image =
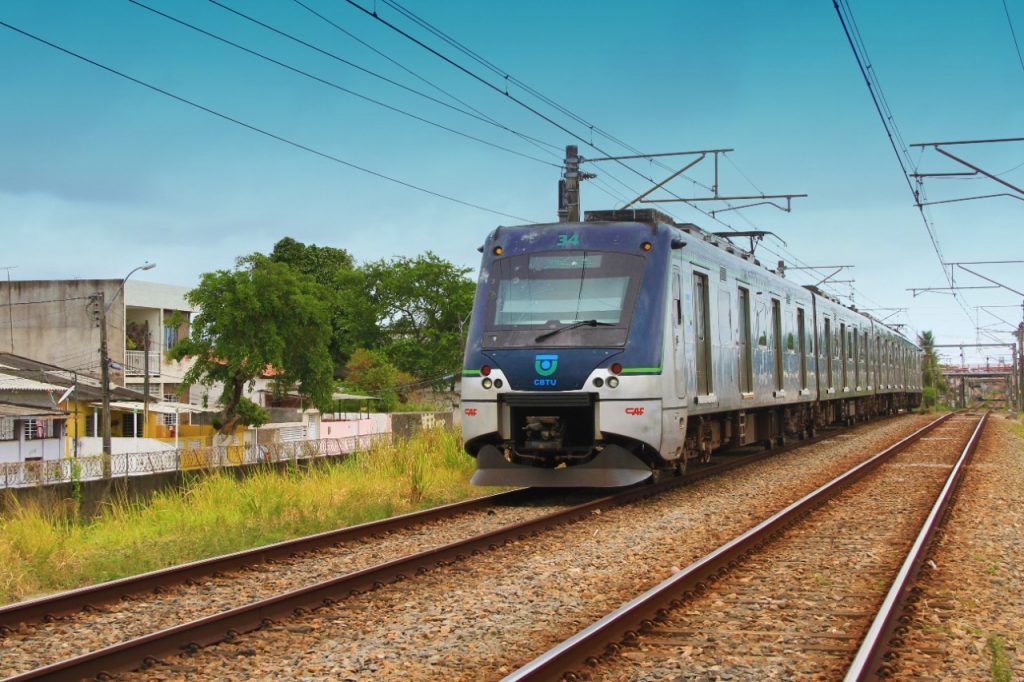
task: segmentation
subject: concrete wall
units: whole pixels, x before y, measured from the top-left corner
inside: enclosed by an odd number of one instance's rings
[[[100,338],[95,305],[90,305],[89,296],[103,290],[108,305],[116,293],[116,299],[107,314],[109,356],[114,362],[122,363],[124,358],[124,309],[122,293],[117,291],[122,281],[115,279],[77,280],[0,281],[0,341],[0,349],[19,355],[60,366],[76,368],[98,376],[100,365],[99,352]],[[111,371],[111,381],[123,386],[121,372]],[[13,344],[11,329],[13,321]]]
[[[395,440],[409,438],[422,430],[437,427],[451,428],[453,423],[452,412],[412,412],[410,413],[395,413],[391,414],[392,431]]]

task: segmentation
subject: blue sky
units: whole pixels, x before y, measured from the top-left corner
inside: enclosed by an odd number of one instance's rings
[[[967,314],[1000,330],[1020,320],[1020,296],[996,289],[964,292],[965,311],[947,294],[910,295],[908,287],[944,286],[944,276],[830,1],[808,2],[408,2],[405,7],[596,127],[646,152],[735,148],[720,168],[722,193],[807,193],[788,214],[764,206],[719,215],[733,228],[772,230],[787,244],[767,240],[758,252],[765,263],[854,264],[855,302],[862,307],[907,308],[891,317],[913,332],[932,328],[941,342],[983,342]],[[521,222],[405,188],[282,143],[163,96],[0,26],[2,161],[0,165],[0,218],[5,246],[1,260],[15,279],[117,277],[146,260],[159,263],[146,279],[191,287],[202,272],[231,266],[236,256],[269,249],[281,237],[345,248],[360,261],[433,251],[475,271],[478,246],[495,225]],[[222,3],[346,59],[449,102],[438,86],[507,127],[542,141],[540,150],[512,134],[403,91],[260,27],[211,2],[152,0],[148,5],[338,85],[540,160],[513,155],[394,113],[221,43],[124,0],[72,1],[4,0],[0,20],[240,121],[373,171],[512,216],[554,221],[560,148],[576,139],[442,61],[342,0],[303,0],[305,4],[430,82],[425,84],[291,1]],[[1024,75],[1005,12],[1024,39],[1024,1],[932,2],[851,2],[852,10],[897,124],[907,143],[1024,136]],[[947,262],[1024,258],[1020,232],[1024,201],[998,198],[931,207],[929,212]],[[643,179],[618,167],[599,165],[600,182],[616,199],[589,182],[583,188],[583,209],[609,208],[647,188]],[[963,154],[1017,186],[1024,184],[1024,143],[970,147]],[[458,53],[380,0],[375,1],[380,15],[505,89],[504,79]],[[1003,191],[989,180],[929,180],[926,189],[931,200]],[[509,84],[509,92],[590,142],[591,130]],[[1024,291],[1021,265],[978,266],[981,273]],[[954,170],[936,152],[911,152],[921,172]],[[673,215],[712,230],[728,229],[689,207],[673,204]],[[698,196],[706,191],[681,178],[670,186],[679,196]],[[595,131],[592,139],[603,151],[621,155],[629,151]],[[646,161],[633,167],[659,180],[669,172]],[[697,166],[689,177],[710,185],[709,166]],[[813,283],[815,274],[790,271],[796,281]],[[961,271],[960,284],[985,284]],[[603,154],[581,143],[584,157]]]

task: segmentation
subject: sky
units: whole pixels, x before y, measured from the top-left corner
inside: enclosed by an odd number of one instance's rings
[[[718,167],[720,195],[799,194],[790,212],[762,206],[704,214],[752,202],[658,204],[678,219],[715,231],[762,229],[775,233],[757,247],[762,263],[798,266],[853,265],[833,278],[832,292],[911,334],[931,329],[939,343],[1008,343],[1021,315],[1022,296],[1002,288],[913,293],[907,289],[947,287],[951,270],[959,287],[990,284],[950,262],[1024,260],[1021,232],[1024,201],[1006,196],[929,206],[934,246],[831,2],[582,1],[497,3],[399,0],[173,0],[4,0],[0,5],[0,150],[0,268],[13,279],[118,278],[147,260],[158,265],[139,279],[192,287],[203,272],[233,267],[236,257],[270,250],[281,237],[346,249],[360,262],[432,252],[476,272],[479,244],[498,225],[556,221],[557,184],[565,144],[578,144],[584,157],[729,148]],[[965,170],[934,150],[908,147],[914,143],[1024,137],[1024,61],[1014,40],[1024,42],[1024,0],[848,2],[890,114],[909,152],[910,172],[931,173]],[[619,207],[694,157],[585,166],[599,176],[582,187],[583,210]],[[1015,186],[1024,186],[1024,142],[945,147]],[[926,199],[938,201],[1011,191],[988,178],[925,178]],[[666,186],[677,197],[707,197],[714,166],[706,160]],[[1024,263],[966,266],[1019,292],[1024,290]],[[813,285],[834,270],[789,270],[788,278]],[[967,361],[1009,359],[1005,348],[967,351]],[[457,50],[444,35],[471,50],[479,61]]]

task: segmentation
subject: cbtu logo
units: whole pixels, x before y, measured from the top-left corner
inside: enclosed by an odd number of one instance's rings
[[[535,362],[534,366],[537,374],[543,377],[548,377],[556,372],[558,365],[558,355],[552,354],[539,354],[535,356]]]

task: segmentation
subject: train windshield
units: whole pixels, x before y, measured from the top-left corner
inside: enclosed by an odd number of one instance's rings
[[[535,338],[537,330],[548,330],[585,321],[589,323],[551,340],[559,345],[624,345],[636,294],[643,271],[644,259],[636,255],[608,252],[584,251],[560,251],[519,255],[495,261],[491,275],[486,328],[488,332],[531,332],[526,335],[488,334],[489,345],[526,345]]]

